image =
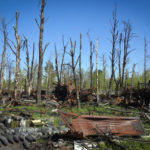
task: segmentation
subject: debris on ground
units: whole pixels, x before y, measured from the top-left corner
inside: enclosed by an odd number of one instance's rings
[[[84,137],[89,136],[96,135],[101,134],[99,135],[104,135],[108,134],[114,136],[140,136],[144,134],[144,129],[139,119],[134,117],[121,117],[103,116],[84,115],[79,115],[72,113],[68,113],[58,110],[59,113],[62,118],[65,122],[68,128],[70,128],[73,133],[80,135]],[[71,124],[68,119],[68,117],[73,117]]]

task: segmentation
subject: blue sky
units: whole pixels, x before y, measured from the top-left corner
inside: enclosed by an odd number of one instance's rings
[[[133,48],[137,49],[130,55],[130,63],[127,67],[131,70],[133,63],[137,63],[136,71],[141,72],[143,71],[144,45],[144,37],[145,35],[149,41],[150,37],[150,0],[47,0],[47,4],[45,10],[45,17],[48,19],[44,27],[44,43],[51,42],[45,54],[44,58],[44,62],[48,60],[50,56],[53,62],[54,60],[54,43],[56,43],[60,56],[62,52],[62,35],[64,35],[66,44],[68,42],[67,50],[69,51],[70,47],[69,39],[70,37],[77,42],[76,52],[78,53],[79,49],[79,41],[80,33],[84,34],[83,35],[83,53],[82,55],[83,63],[82,67],[86,69],[89,67],[89,41],[86,33],[90,30],[90,35],[92,40],[96,43],[96,39],[99,39],[99,67],[101,70],[101,58],[102,54],[106,54],[107,58],[107,66],[109,71],[110,65],[108,56],[112,46],[110,41],[111,39],[110,28],[111,30],[110,22],[115,4],[117,4],[118,10],[118,15],[119,23],[118,28],[121,33],[123,29],[122,21],[129,19],[131,23],[133,28],[133,32],[136,34],[136,38],[133,39],[131,43],[131,49]],[[30,51],[32,48],[32,43],[35,42],[36,44],[36,59],[38,62],[38,47],[39,31],[37,26],[35,22],[35,18],[39,19],[40,9],[40,5],[39,0],[0,0],[0,16],[1,18],[5,16],[8,26],[9,38],[15,41],[12,25],[15,24],[15,10],[20,11],[19,26],[19,33],[25,36],[29,39]],[[26,52],[22,51],[21,58],[21,65],[24,66],[25,58],[25,53]],[[66,55],[66,62],[69,62],[69,56]],[[0,38],[2,42],[2,33],[0,33]],[[12,55],[10,59],[15,59]],[[2,44],[1,42],[0,47],[1,49]],[[9,49],[8,48],[8,52],[11,53]],[[95,62],[95,55],[94,57],[94,64]]]

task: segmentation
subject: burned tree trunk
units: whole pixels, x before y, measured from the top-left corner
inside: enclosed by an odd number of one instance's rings
[[[132,90],[134,87],[134,81],[135,69],[136,64],[133,64],[132,72],[131,85]]]
[[[64,76],[64,59],[66,51],[67,45],[64,44],[64,35],[62,39],[63,47],[63,51],[61,63],[60,70],[59,69],[58,59],[58,55],[56,45],[55,46],[55,63],[56,73],[58,84],[59,86],[61,84],[62,80],[62,76]]]
[[[119,42],[119,50],[117,51],[118,63],[119,77],[118,81],[119,79],[118,83],[119,81],[119,87],[121,83],[121,51],[122,37],[122,33],[120,33]]]
[[[27,38],[25,38],[24,43],[24,48],[26,48],[26,59],[27,71],[26,69],[27,72],[26,85],[25,89],[26,87],[26,94],[29,98],[31,91],[32,87],[30,86],[32,86],[33,74],[34,59],[34,55],[35,47],[33,42],[33,51],[32,58],[31,67],[30,64],[29,52],[28,47],[28,42]]]
[[[94,46],[92,41],[90,41],[90,88],[93,88],[93,58]]]
[[[40,24],[39,26],[37,19],[36,21],[40,31],[39,42],[39,59],[38,72],[37,87],[37,103],[40,104],[41,102],[41,95],[42,79],[42,71],[43,73],[42,69],[43,71],[42,67],[43,63],[43,59],[44,53],[49,44],[47,43],[44,48],[43,50],[43,40],[44,24],[44,20],[45,22],[44,17],[44,11],[46,4],[46,0],[42,0],[41,10],[40,19]]]
[[[119,87],[123,88],[124,76],[126,67],[129,54],[134,50],[129,50],[130,46],[130,42],[133,37],[132,28],[130,22],[128,21],[129,22],[124,22],[124,54],[123,58],[122,73],[121,86]]]
[[[64,44],[64,35],[62,40],[63,44],[63,50],[62,59],[60,73],[60,84],[62,81],[62,75],[64,75],[64,70],[63,72],[64,64],[64,59],[66,51],[67,45]]]
[[[70,54],[72,62],[71,66],[73,74],[73,78],[75,86],[76,92],[76,96],[78,104],[78,108],[82,107],[81,106],[79,96],[79,91],[77,81],[76,72],[76,68],[79,58],[78,56],[78,58],[76,62],[76,64],[74,59],[76,46],[76,40],[74,44],[73,43],[71,39],[70,38],[71,47]]]
[[[105,89],[106,94],[107,93],[107,89],[106,76],[106,61],[104,53],[102,57],[103,71],[103,77]]]
[[[52,70],[51,61],[49,59],[48,66],[47,70],[48,69],[47,71],[48,73],[47,80],[47,95],[50,91],[50,86],[52,82]]]
[[[7,88],[9,93],[10,93],[11,85],[11,81],[13,69],[12,62],[10,62],[7,58],[7,67],[8,77],[7,86],[8,84]]]
[[[27,92],[28,92],[28,96],[30,96],[32,88],[33,77],[35,74],[34,70],[33,72],[34,66],[34,57],[35,49],[35,45],[33,42],[33,51],[32,56],[31,67],[30,71],[29,80]],[[37,67],[36,65],[35,68]]]
[[[21,37],[18,33],[18,26],[19,14],[20,13],[16,12],[16,26],[13,26],[15,32],[15,36],[17,45],[15,45],[13,41],[9,40],[11,43],[12,44],[8,43],[8,45],[9,47],[15,55],[16,57],[16,64],[15,77],[15,81],[14,94],[15,100],[20,100],[20,58],[21,42]],[[13,44],[13,48],[12,46]],[[15,51],[14,49],[15,47]]]
[[[115,10],[113,12],[113,17],[112,28],[111,32],[112,38],[112,48],[110,60],[111,60],[111,77],[109,83],[108,96],[110,96],[111,88],[112,88],[112,84],[115,74],[115,68],[114,70],[115,65],[115,61],[116,51],[116,47],[118,36],[118,32],[117,28],[118,22],[116,14],[117,16],[117,8],[115,8]]]
[[[146,73],[147,69],[147,41],[145,37],[144,40],[144,88],[148,87],[146,85],[147,81],[147,77]]]
[[[93,88],[93,56],[94,50],[95,48],[93,43],[90,37],[89,32],[87,32],[87,35],[89,39],[90,45],[90,88]]]
[[[126,69],[125,78],[125,90],[127,90],[128,84],[128,78],[129,74],[128,69]]]
[[[131,100],[132,96],[132,95],[134,87],[134,81],[135,69],[136,64],[133,64],[132,73],[131,84],[130,97]]]
[[[5,60],[6,55],[5,57],[6,53],[7,38],[8,34],[6,30],[5,18],[3,18],[2,22],[2,26],[3,28],[2,29],[4,41],[3,48],[2,58],[1,63],[0,78],[0,91],[2,91],[3,87],[4,75],[5,65],[6,67]]]
[[[98,84],[99,82],[98,69],[98,40],[96,40],[96,81],[98,82],[96,82],[97,96],[97,104],[99,104],[100,103],[99,98],[99,91],[98,86],[99,88]]]
[[[56,73],[58,84],[59,86],[61,84],[60,75],[59,75],[58,62],[58,57],[56,45],[55,46],[55,61]]]
[[[27,68],[26,73],[27,71],[27,76],[25,82],[25,87],[26,95],[29,96],[28,94],[29,80],[30,69],[29,62],[29,54],[28,45],[28,41],[26,37],[24,41],[23,47],[26,48],[26,62]]]
[[[79,62],[79,72],[80,86],[80,90],[82,87],[82,73],[81,64],[81,60],[82,46],[82,34],[80,32],[80,49]]]

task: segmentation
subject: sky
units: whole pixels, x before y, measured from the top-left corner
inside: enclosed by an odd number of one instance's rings
[[[122,22],[125,21],[130,20],[133,28],[133,32],[137,35],[131,42],[131,49],[135,48],[134,52],[131,53],[128,66],[130,72],[133,65],[133,63],[137,63],[136,72],[142,73],[143,69],[144,55],[144,38],[145,36],[149,42],[150,38],[150,0],[47,0],[47,4],[45,10],[45,16],[46,20],[44,27],[44,43],[51,42],[45,53],[44,58],[44,64],[50,57],[53,63],[55,58],[54,48],[54,44],[56,44],[59,55],[60,61],[62,52],[62,35],[64,35],[65,43],[68,44],[67,51],[69,52],[70,48],[70,44],[69,40],[71,37],[73,41],[77,40],[76,53],[76,59],[79,51],[79,47],[80,33],[82,33],[83,39],[82,68],[87,69],[89,68],[89,54],[90,48],[89,39],[86,32],[89,32],[91,39],[95,44],[97,38],[99,41],[98,51],[99,55],[99,69],[102,69],[101,56],[105,53],[107,60],[107,67],[110,71],[110,65],[109,54],[112,48],[111,39],[111,32],[110,34],[111,26],[112,12],[116,4],[118,9],[117,13],[117,17],[119,21],[118,28],[119,32],[123,32],[123,26]],[[5,17],[7,23],[8,35],[9,39],[15,41],[13,26],[15,23],[15,12],[18,11],[20,12],[19,23],[19,34],[28,38],[29,44],[30,55],[32,55],[32,45],[35,41],[36,52],[35,57],[38,63],[38,50],[39,30],[37,25],[34,19],[40,20],[40,0],[0,0],[0,18]],[[21,50],[21,66],[25,68],[25,51]],[[3,37],[0,31],[0,49],[2,49],[2,45]],[[65,61],[67,64],[70,60],[70,56],[66,54]],[[15,59],[9,48],[8,49],[8,54],[11,56],[10,59]],[[95,60],[95,56],[94,54],[93,59],[94,67],[96,62]]]

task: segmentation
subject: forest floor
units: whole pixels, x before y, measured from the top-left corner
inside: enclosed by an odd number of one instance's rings
[[[85,115],[110,116],[119,116],[136,117],[140,118],[141,121],[145,130],[145,135],[138,137],[113,137],[113,143],[104,138],[99,140],[99,142],[93,138],[87,138],[83,140],[81,139],[77,139],[63,138],[63,134],[69,131],[69,129],[63,121],[59,114],[57,113],[57,109],[53,106],[45,105],[41,104],[40,106],[35,105],[27,106],[14,106],[9,108],[5,108],[1,107],[0,110],[0,117],[1,115],[0,124],[1,134],[0,138],[1,142],[0,145],[0,149],[12,150],[23,149],[23,148],[28,149],[54,149],[79,150],[83,148],[84,150],[89,149],[115,150],[119,149],[138,150],[150,150],[150,113],[140,109],[131,107],[125,108],[120,106],[114,105],[109,105],[108,103],[102,104],[98,106],[93,103],[85,103],[81,105],[81,109],[79,109],[75,106],[70,106],[61,108],[60,111],[70,112],[81,115]],[[11,134],[14,140],[14,135],[24,135],[26,141],[24,142],[18,141],[20,142],[13,142],[13,144],[7,143],[9,144],[4,144],[1,136],[7,137],[7,134]],[[32,137],[32,141],[26,138],[28,135]],[[11,123],[9,120],[11,117]]]

